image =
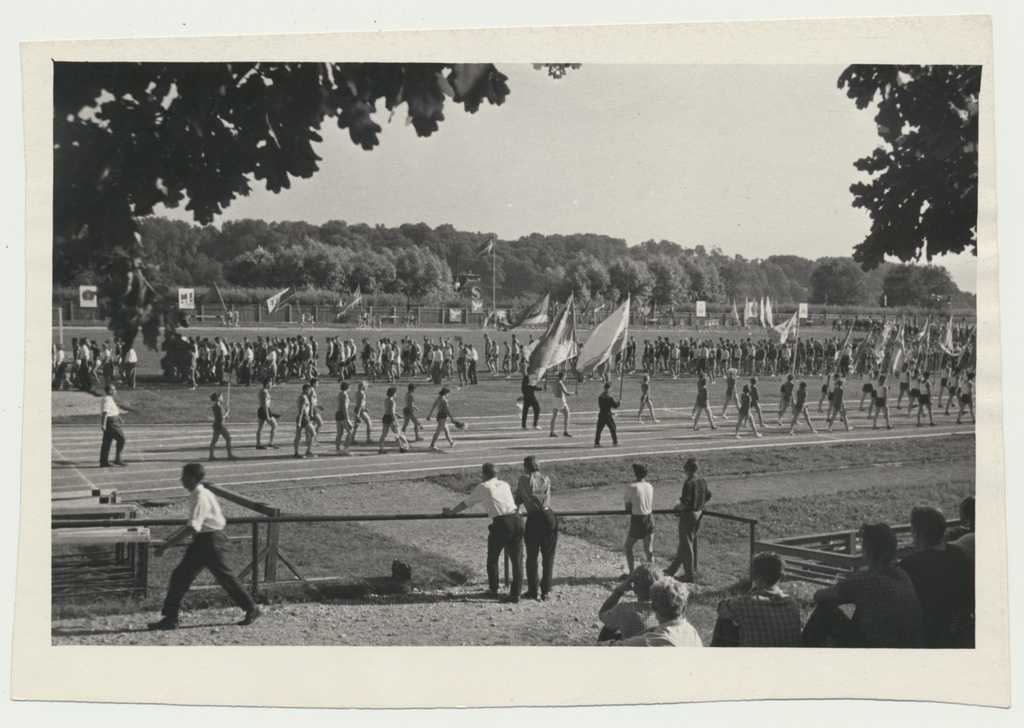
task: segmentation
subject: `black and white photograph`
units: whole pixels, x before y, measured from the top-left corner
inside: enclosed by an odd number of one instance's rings
[[[366,708],[680,703],[747,698],[867,698],[1009,705],[1003,406],[997,277],[991,18],[965,17],[716,25],[504,30],[367,36],[250,37],[23,45],[28,163],[26,392],[19,586],[14,638],[16,698]],[[174,694],[141,673],[201,652],[248,675],[219,687],[185,680]],[[631,664],[658,677],[623,691],[620,647],[682,647],[685,651],[629,652]],[[726,675],[801,669],[808,680],[736,685]],[[141,667],[115,681],[88,672],[92,657]],[[508,674],[488,691],[470,677],[521,664],[523,691]],[[46,684],[17,666],[31,657],[70,681]],[[296,657],[304,678],[269,666],[283,653]],[[43,356],[50,355],[49,410],[41,403]],[[28,437],[50,445],[47,462]]]

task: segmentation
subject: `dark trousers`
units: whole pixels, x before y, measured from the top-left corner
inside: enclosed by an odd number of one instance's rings
[[[137,368],[137,364],[133,363],[126,363],[124,371],[125,382],[130,388],[134,389],[136,385]]]
[[[528,590],[530,594],[538,594],[538,555],[541,560],[540,594],[547,594],[551,589],[554,559],[558,537],[558,523],[555,514],[549,509],[544,510],[532,512],[527,517],[525,527],[526,571]]]
[[[489,527],[489,532],[486,567],[490,591],[497,593],[499,589],[499,560],[503,550],[507,552],[511,562],[512,581],[510,591],[511,596],[518,597],[522,590],[522,571],[524,527],[522,518],[516,513],[495,517]]]
[[[100,455],[100,465],[109,465],[109,455],[112,443],[116,441],[115,461],[120,462],[123,449],[125,445],[125,437],[122,430],[119,418],[108,418],[103,434]]]
[[[468,380],[470,384],[474,385],[478,385],[477,370],[477,362],[471,360],[468,364]]]
[[[171,574],[169,586],[161,614],[171,619],[177,620],[181,602],[195,579],[204,567],[208,569],[221,587],[225,590],[238,606],[247,611],[255,608],[255,603],[250,595],[227,565],[225,558],[229,543],[223,531],[196,533],[181,561]]]
[[[739,626],[732,620],[719,617],[713,629],[713,634],[710,647],[738,647],[742,646]]]
[[[804,646],[809,647],[825,647],[830,639],[836,647],[861,647],[866,646],[860,632],[859,625],[856,614],[851,618],[846,616],[844,612],[836,605],[824,603],[819,603],[815,608],[805,624],[802,634]]]
[[[524,396],[522,418],[522,427],[526,429],[529,409],[533,409],[533,424],[535,428],[538,423],[540,408],[539,401],[537,400],[535,395]]]
[[[595,437],[595,445],[599,445],[604,428],[607,427],[612,437],[613,444],[617,444],[617,432],[614,417],[610,414],[599,414],[597,422],[597,427]]]
[[[666,570],[667,574],[674,575],[682,566],[684,578],[693,578],[695,569],[695,546],[696,538],[702,519],[702,512],[684,511],[679,513],[678,526],[678,540],[677,554]]]

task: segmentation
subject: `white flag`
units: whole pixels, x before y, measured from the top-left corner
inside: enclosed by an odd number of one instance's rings
[[[798,312],[794,312],[793,316],[780,325],[771,327],[768,332],[769,336],[773,342],[780,345],[786,342],[790,336],[790,332],[794,330],[797,325],[798,319]]]
[[[591,335],[580,350],[577,362],[577,371],[584,375],[593,371],[602,364],[608,361],[624,348],[628,335],[628,328],[630,301],[628,295],[626,300],[613,312],[599,324],[595,328]]]

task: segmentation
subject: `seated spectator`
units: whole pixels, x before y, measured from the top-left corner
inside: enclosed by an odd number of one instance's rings
[[[947,530],[945,538],[946,544],[955,546],[965,553],[973,565],[974,561],[975,517],[975,496],[968,496],[959,505],[960,524]]]
[[[598,641],[630,638],[649,628],[654,627],[659,624],[650,600],[650,589],[659,576],[658,571],[651,563],[641,563],[626,580],[620,582],[612,593],[599,609],[599,616],[603,625]],[[631,589],[635,592],[636,601],[619,603],[620,599]]]
[[[867,567],[838,582],[835,586],[819,590],[813,595],[816,606],[804,628],[803,637],[804,645],[810,647],[836,646],[849,647],[913,648],[922,646],[923,630],[921,609],[913,583],[908,574],[894,564],[898,539],[887,524],[864,525],[861,531],[863,553]],[[851,603],[856,607],[851,619],[838,606]]]
[[[911,510],[911,534],[915,545],[919,550],[901,560],[899,565],[909,576],[914,585],[922,611],[924,630],[924,646],[931,648],[969,648],[974,646],[974,568],[969,558],[960,549],[943,544],[943,536],[946,525],[944,514],[938,508],[918,506]]]
[[[802,647],[800,611],[795,599],[783,592],[778,585],[785,572],[785,562],[778,554],[767,552],[757,554],[752,561],[750,570],[752,587],[748,593],[721,601],[718,606],[718,615],[711,647]]]
[[[689,586],[673,578],[662,577],[653,584],[650,592],[652,606],[659,622],[657,626],[649,628],[630,638],[601,643],[613,646],[654,646],[703,647],[701,640],[695,628],[685,619],[685,610],[689,595]]]

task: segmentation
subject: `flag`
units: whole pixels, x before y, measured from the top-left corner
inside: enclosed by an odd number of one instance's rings
[[[906,357],[906,348],[904,340],[904,327],[902,324],[889,349],[890,359],[889,371],[897,375]]]
[[[976,331],[976,326],[974,325],[965,340],[965,346],[960,355],[956,368],[962,371],[976,367],[977,363],[973,341]]]
[[[773,314],[770,297],[766,297],[765,306],[765,311],[764,315],[766,326],[770,327],[774,327]]]
[[[527,372],[534,381],[540,380],[546,370],[578,355],[573,298],[571,293],[565,306],[529,354]]]
[[[551,320],[548,313],[550,305],[550,294],[545,294],[543,297],[521,313],[509,328],[513,329],[524,326],[546,325]]]
[[[341,310],[336,316],[336,320],[338,320],[352,308],[362,301],[363,297],[358,283],[353,292],[351,301],[347,304],[345,304],[343,299],[339,299],[339,307]]]
[[[733,323],[738,326],[740,324],[740,320],[737,309],[735,300],[733,300],[733,306],[731,316]]]
[[[927,355],[930,348],[929,336],[930,332],[930,315],[929,315],[924,326],[921,330],[914,338],[915,352],[915,356],[919,357],[923,354]]]
[[[882,364],[890,338],[893,332],[894,324],[887,321],[883,326],[878,342],[874,345],[873,354],[876,364]]]
[[[627,295],[626,301],[595,327],[592,333],[579,352],[577,363],[577,371],[581,374],[589,374],[602,364],[608,361],[625,348],[628,337],[628,328],[630,305],[630,300]]]
[[[759,309],[759,319],[762,326],[766,326],[765,309],[765,298],[762,296]]]
[[[272,313],[280,307],[297,297],[297,292],[293,285],[268,298],[266,304],[268,309],[268,313]]]
[[[855,354],[852,358],[853,365],[857,366],[860,361],[868,355],[869,351],[873,350],[871,346],[871,341],[875,331],[871,330],[857,348]]]
[[[491,238],[481,247],[476,251],[475,256],[478,258],[482,258],[495,252],[495,246],[496,236],[491,236]]]
[[[837,348],[834,358],[834,363],[837,365],[843,353],[850,344],[852,337],[854,328],[856,321],[856,317],[853,325],[851,325],[845,340],[841,346]]]
[[[786,321],[776,326],[771,326],[768,332],[769,336],[774,343],[779,345],[783,344],[788,340],[790,333],[798,324],[798,312],[794,312],[793,316]]]
[[[745,303],[743,317],[743,325],[746,326],[748,325],[751,315],[750,308],[750,303],[749,298],[745,298]]]
[[[941,338],[938,343],[939,350],[948,355],[953,355],[953,340],[952,336],[953,322],[953,316],[951,315],[950,319]]]

